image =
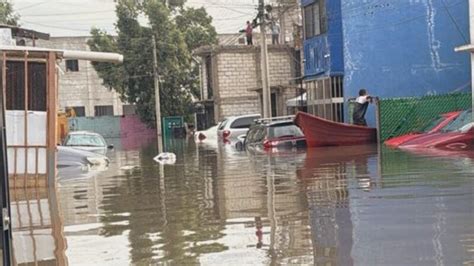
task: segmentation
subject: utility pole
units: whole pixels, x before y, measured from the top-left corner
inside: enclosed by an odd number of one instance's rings
[[[266,36],[266,26],[265,9],[264,0],[259,0],[259,16],[260,20],[261,42],[260,50],[261,52],[260,56],[261,58],[261,71],[262,85],[263,107],[263,118],[269,118],[272,116],[271,109],[272,111],[271,102],[271,95],[269,77],[268,49],[267,45]]]
[[[161,113],[160,106],[161,108],[160,99],[160,93],[159,82],[158,67],[157,50],[155,37],[154,33],[152,37],[153,47],[153,57],[154,61],[153,70],[154,81],[155,95],[155,109],[157,137],[158,150],[158,154],[162,153],[163,151],[162,127],[161,122]]]

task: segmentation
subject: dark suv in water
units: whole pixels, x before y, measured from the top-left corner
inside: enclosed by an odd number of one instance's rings
[[[306,147],[306,141],[301,129],[294,124],[293,117],[289,117],[281,117],[266,119],[259,119],[253,124],[251,126],[244,140],[242,140],[236,144],[236,148],[241,150],[245,149],[257,151],[274,150],[289,148]]]

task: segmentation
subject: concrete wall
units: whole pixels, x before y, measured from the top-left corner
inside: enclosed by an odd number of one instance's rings
[[[79,60],[79,72],[70,72],[66,71],[66,61],[64,60],[58,64],[60,69],[59,80],[59,100],[60,108],[79,106],[84,106],[86,116],[94,116],[94,106],[112,105],[114,109],[114,115],[122,115],[123,104],[119,98],[118,93],[103,86],[102,81],[93,67],[90,61]],[[87,43],[88,37],[53,37],[48,41],[38,41],[37,46],[60,49],[79,50],[89,50]]]
[[[304,40],[304,55],[305,61],[304,72],[305,78],[313,78],[318,76],[341,75],[344,69],[343,62],[343,43],[341,15],[341,0],[336,0],[332,1],[326,0],[327,28],[327,32]],[[302,3],[303,8],[314,3],[314,0],[303,0]]]
[[[129,150],[139,148],[144,144],[150,143],[151,141],[156,140],[156,130],[149,127],[140,120],[138,116],[126,116],[122,117],[118,116],[103,116],[99,117],[78,117],[69,119],[69,126],[72,131],[92,131],[100,134],[105,138],[110,138],[121,139],[118,141],[111,141],[115,145],[119,145],[121,149]]]
[[[470,69],[469,58],[465,54],[454,52],[454,48],[469,42],[469,36],[468,25],[469,21],[467,1],[438,1],[430,0],[408,1],[391,1],[375,5],[365,4],[361,11],[360,1],[352,0],[342,0],[342,17],[344,32],[345,89],[344,93],[346,97],[354,97],[358,90],[363,87],[368,89],[370,93],[384,98],[391,97],[418,96],[467,90],[470,86]],[[374,117],[369,113],[368,118]]]
[[[101,135],[105,138],[121,138],[121,132],[120,117],[114,116],[102,116],[100,117],[78,117],[69,119],[69,126],[72,131],[90,131],[95,132]]]
[[[345,81],[347,95],[354,95],[359,88],[366,87],[375,94],[384,97],[419,96],[423,95],[450,92],[460,88],[469,86],[469,58],[462,53],[454,53],[454,48],[469,42],[468,17],[468,1],[446,1],[449,11],[456,22],[452,21],[441,1],[428,0],[412,1],[402,1],[373,6],[363,12],[354,10],[360,5],[359,1],[351,0],[343,0],[344,4],[342,9],[344,29]],[[459,27],[459,32],[456,23]]]

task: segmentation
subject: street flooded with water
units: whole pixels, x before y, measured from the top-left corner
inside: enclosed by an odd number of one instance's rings
[[[12,202],[14,250],[16,263],[23,265],[34,263],[42,265],[139,265],[160,264],[183,265],[282,265],[474,265],[474,156],[466,155],[443,157],[410,153],[371,146],[313,149],[276,154],[250,155],[227,147],[196,145],[192,141],[169,143],[169,150],[177,154],[177,162],[173,165],[159,165],[152,159],[156,154],[155,144],[140,150],[123,151],[118,150],[110,152],[111,164],[106,171],[79,178],[60,179],[55,190],[18,190],[11,193]]]

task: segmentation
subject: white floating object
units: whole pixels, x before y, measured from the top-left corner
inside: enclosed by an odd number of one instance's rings
[[[140,167],[136,166],[127,165],[125,166],[120,167],[120,170],[127,171],[129,171]]]
[[[155,157],[154,158],[155,161],[161,164],[174,164],[176,161],[176,155],[173,153],[167,152],[163,152],[165,153],[161,153]]]

